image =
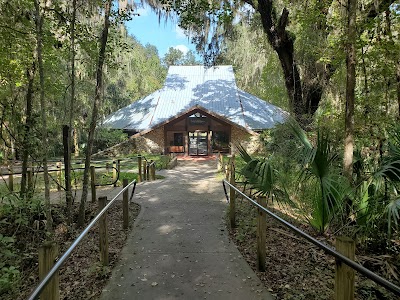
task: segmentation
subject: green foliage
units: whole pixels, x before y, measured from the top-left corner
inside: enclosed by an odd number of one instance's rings
[[[104,150],[110,147],[127,140],[127,134],[125,133],[121,130],[110,129],[104,128],[99,128],[96,130],[96,134],[93,147],[94,154],[95,153],[99,151]]]
[[[201,63],[195,59],[194,53],[191,50],[186,53],[183,52],[179,49],[175,49],[177,48],[170,47],[162,60],[163,60],[163,64],[167,67],[177,65],[198,65]]]
[[[321,233],[325,232],[330,222],[335,215],[335,213],[341,209],[345,197],[349,195],[349,184],[343,176],[341,176],[336,160],[338,156],[331,148],[329,139],[327,134],[318,131],[317,138],[314,146],[305,133],[298,124],[291,120],[286,123],[292,130],[295,136],[302,146],[299,152],[298,160],[302,168],[299,179],[300,183],[304,185],[314,193],[308,195],[310,198],[309,203],[311,207],[311,214],[308,218],[311,225]]]
[[[288,109],[288,99],[281,67],[278,57],[272,50],[263,31],[259,15],[255,15],[249,20],[240,22],[233,27],[230,34],[225,37],[225,46],[220,58],[222,64],[231,64],[234,68],[236,80],[238,87],[282,108]]]
[[[12,293],[20,279],[20,272],[21,258],[29,259],[32,252],[30,248],[30,243],[22,244],[18,241],[18,237],[22,235],[30,237],[33,242],[36,239],[43,239],[45,235],[45,229],[43,205],[41,200],[33,197],[30,202],[25,199],[21,199],[10,194],[7,195],[2,195],[2,199],[0,203],[0,289],[0,295]],[[22,256],[21,253],[26,253]]]
[[[387,237],[390,239],[392,235],[393,229],[397,229],[400,218],[399,214],[400,210],[400,200],[399,196],[400,190],[400,125],[392,127],[388,134],[388,147],[387,154],[381,160],[380,164],[377,165],[371,176],[367,176],[358,189],[359,198],[357,203],[358,207],[358,220],[359,224],[364,226],[366,230],[382,230],[385,225],[387,229]],[[381,221],[386,219],[386,223]]]
[[[289,204],[295,207],[295,205],[290,199],[284,186],[279,184],[281,178],[279,173],[274,167],[269,159],[263,158],[252,158],[247,152],[241,145],[237,145],[241,158],[246,162],[246,165],[241,169],[240,173],[245,177],[249,184],[259,191],[263,195],[265,195],[271,199],[283,203]]]
[[[0,270],[0,295],[2,295],[10,292],[15,289],[15,287],[17,283],[20,279],[20,272],[15,266],[12,266],[8,267],[2,267]]]
[[[330,223],[337,213],[341,211],[343,202],[350,191],[348,182],[340,173],[337,161],[337,155],[332,150],[328,136],[319,131],[314,145],[297,123],[293,120],[288,120],[283,127],[279,127],[271,131],[271,135],[264,134],[264,140],[267,144],[267,148],[275,152],[268,158],[252,158],[242,147],[238,147],[242,158],[248,163],[242,170],[242,173],[255,188],[261,193],[292,206],[301,210],[305,219],[317,230],[321,233],[326,231]],[[283,156],[286,163],[280,164],[279,156]],[[288,183],[289,178],[298,184]],[[278,146],[283,139],[286,143]],[[292,176],[297,173],[297,180]],[[280,135],[275,132],[284,133]],[[289,140],[285,138],[289,136]]]

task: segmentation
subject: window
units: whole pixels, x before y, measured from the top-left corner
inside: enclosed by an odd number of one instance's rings
[[[223,131],[214,131],[212,137],[212,146],[214,151],[229,152],[229,135],[227,132]]]
[[[183,133],[174,133],[174,140],[173,145],[176,146],[182,146],[184,145],[183,138]]]

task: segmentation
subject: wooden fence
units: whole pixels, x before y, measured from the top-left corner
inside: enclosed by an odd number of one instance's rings
[[[156,180],[156,164],[152,160],[148,161],[143,156],[139,155],[137,156],[138,170],[138,182],[149,180]],[[64,165],[61,160],[59,161],[54,161],[55,165],[55,169],[50,169],[48,173],[56,175],[53,178],[57,185],[57,190],[61,191],[62,188]],[[16,173],[14,172],[15,168],[13,164],[7,164],[7,174],[3,174],[8,176],[7,185],[10,192],[15,191],[15,177]],[[118,175],[121,171],[121,163],[131,160],[125,160],[117,159],[112,161],[112,179],[114,187],[116,187]],[[92,196],[92,202],[96,202],[96,194],[95,190],[96,182],[95,169],[100,167],[90,166],[90,177]],[[42,173],[43,171],[35,171],[35,167],[30,163],[27,172],[27,178],[28,190],[33,189],[33,177],[35,173]],[[110,173],[110,163],[103,161],[94,161],[92,162],[103,163],[107,173]],[[83,165],[79,162],[75,162],[74,164]],[[84,168],[76,168],[80,170]]]
[[[107,204],[107,197],[98,197],[98,214],[85,229],[77,239],[73,243],[60,260],[65,261],[72,251],[98,219],[99,225],[99,260],[103,266],[108,266],[109,262],[109,254],[108,231],[107,216],[106,205],[109,207],[119,194]],[[58,245],[54,242],[45,242],[42,247],[39,248],[39,280],[44,280],[54,266],[56,257],[58,256]],[[42,289],[36,289],[29,299],[35,299],[40,295],[40,300],[58,300],[60,296],[59,284],[58,267],[57,269]],[[128,179],[123,179],[123,203],[122,208],[123,212],[122,217],[122,229],[125,230],[129,228],[129,218]]]
[[[355,270],[344,263],[340,259],[336,259],[335,280],[335,291],[334,289],[335,300],[347,300],[354,299],[354,288]],[[267,234],[266,223],[266,212],[260,207],[267,208],[267,198],[264,196],[259,196],[256,200],[258,204],[257,213],[257,269],[262,272],[266,271],[266,238]],[[235,216],[236,212],[235,206],[236,192],[232,186],[236,187],[235,176],[235,159],[233,155],[225,165],[223,162],[222,157],[218,159],[218,170],[224,172],[229,183],[231,185],[229,189],[229,217],[231,229],[236,227],[236,220]],[[345,237],[337,237],[335,246],[337,251],[344,256],[354,260],[355,254],[355,243],[352,239]]]

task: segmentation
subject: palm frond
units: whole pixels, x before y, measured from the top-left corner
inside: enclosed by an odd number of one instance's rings
[[[248,153],[244,147],[239,143],[237,144],[235,144],[235,145],[239,152],[239,154],[243,160],[247,163],[251,161],[252,159],[252,158]]]
[[[397,228],[398,224],[399,219],[400,221],[400,198],[398,198],[393,200],[387,205],[385,210],[388,216],[388,235],[390,238],[391,234],[392,226],[392,220]]]

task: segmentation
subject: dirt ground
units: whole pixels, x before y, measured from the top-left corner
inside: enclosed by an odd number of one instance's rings
[[[111,270],[118,260],[119,253],[124,245],[129,230],[122,230],[122,201],[117,201],[109,210],[107,214],[109,234],[109,255],[110,265],[104,268],[99,262],[99,255],[98,226],[95,225],[89,232],[83,241],[78,245],[64,265],[60,268],[60,299],[97,299],[101,293],[111,273]],[[22,275],[21,285],[18,289],[18,294],[9,295],[3,300],[14,299],[26,299],[32,291],[32,287],[37,286],[38,282],[38,268],[37,261],[29,261],[23,270]],[[80,234],[80,230],[69,231],[63,222],[59,222],[56,229],[55,238],[59,245],[61,254],[65,252],[75,238]],[[140,210],[140,206],[134,203],[130,203],[130,226],[132,226]],[[87,219],[90,220],[97,214],[97,204],[88,203],[87,212]],[[58,218],[63,218],[60,206],[55,208],[54,212],[56,223]],[[37,258],[37,254],[32,256]]]
[[[230,236],[255,272],[276,299],[333,299],[335,262],[334,258],[326,254],[321,250],[301,237],[296,235],[277,221],[267,216],[267,230],[266,249],[267,255],[266,272],[258,272],[256,265],[257,261],[256,252],[256,209],[244,200],[237,200],[237,228],[230,231]],[[356,274],[356,299],[362,300],[371,299],[399,299],[370,280]],[[274,208],[274,212],[324,243],[333,245],[333,239],[328,236],[317,236],[314,231],[303,225]],[[363,263],[375,256],[363,253],[356,253],[357,261]],[[377,267],[371,270],[382,276],[387,276],[382,268]],[[398,280],[396,281],[391,278],[392,283],[399,284]],[[369,268],[374,266],[366,266]]]

